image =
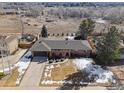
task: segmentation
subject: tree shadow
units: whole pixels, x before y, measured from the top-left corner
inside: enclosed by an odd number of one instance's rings
[[[120,66],[124,65],[124,59],[118,59],[114,60],[114,63],[107,65],[110,66]]]
[[[111,86],[105,88],[108,90],[121,90],[122,87],[124,90],[123,85],[120,80],[117,76],[118,75],[115,75],[116,79],[116,83],[111,84]]]
[[[78,90],[82,87],[87,87],[89,82],[93,82],[93,80],[89,80],[88,78],[88,74],[84,72],[80,71],[77,72],[70,75],[67,76],[69,77],[64,80],[68,82],[70,81],[73,83],[65,83],[61,86],[58,88],[56,89],[61,90]],[[81,83],[82,82],[84,83]]]

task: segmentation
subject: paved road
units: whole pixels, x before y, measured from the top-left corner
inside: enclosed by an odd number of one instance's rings
[[[20,87],[38,87],[40,82],[41,76],[46,62],[46,58],[36,57],[38,58],[34,58],[29,66],[29,67],[26,72],[20,84]]]

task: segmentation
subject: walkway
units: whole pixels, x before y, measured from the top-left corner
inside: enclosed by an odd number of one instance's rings
[[[35,57],[32,61],[30,65],[29,66],[29,67],[26,72],[21,82],[20,87],[38,87],[40,82],[41,76],[46,62],[46,58],[39,57]]]

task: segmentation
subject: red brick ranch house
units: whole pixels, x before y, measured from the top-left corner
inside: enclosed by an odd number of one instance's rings
[[[40,38],[32,47],[31,49],[33,57],[34,56],[41,56],[56,57],[74,57],[78,56],[79,57],[88,56],[92,53],[92,49],[90,45],[87,40],[48,40]]]

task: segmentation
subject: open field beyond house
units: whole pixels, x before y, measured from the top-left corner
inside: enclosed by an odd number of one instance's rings
[[[48,34],[49,32],[52,36],[53,32],[56,36],[56,34],[60,34],[60,36],[63,32],[64,34],[64,36],[68,34],[66,33],[73,33],[78,31],[79,30],[78,28],[80,24],[83,19],[59,19],[55,20],[52,22],[47,22],[45,21],[45,17],[40,18],[42,19],[30,17],[23,17],[21,18],[23,22],[23,29],[25,33],[35,34],[39,34],[41,31],[43,25],[46,25],[48,30]],[[0,34],[15,34],[20,35],[20,34],[22,30],[21,31],[21,26],[22,26],[19,19],[17,15],[4,15],[0,16],[1,23],[0,24]],[[96,26],[94,30],[96,31],[94,32],[99,32],[103,30],[104,29],[104,25],[102,24],[96,24]],[[121,28],[120,26],[119,28]]]
[[[48,29],[49,34],[50,33],[54,33],[67,32],[75,32],[78,27],[79,21],[76,21],[76,19],[74,23],[73,21],[75,20],[66,20],[68,21],[62,20],[51,22],[45,22],[43,17],[42,20],[41,19],[39,23],[36,18],[34,19],[35,18],[31,18],[25,17],[27,18],[22,18],[22,19],[24,23],[23,26],[24,24],[24,32],[27,33],[31,33],[35,34],[40,32],[43,24],[47,25]],[[0,24],[0,31],[1,35],[3,33],[21,33],[21,25],[19,19],[17,15],[2,15],[4,16],[0,16],[1,23]]]

